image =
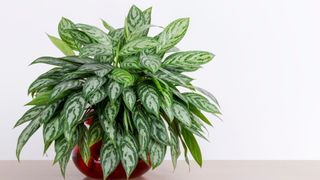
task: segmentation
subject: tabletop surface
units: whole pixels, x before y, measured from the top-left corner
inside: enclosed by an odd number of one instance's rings
[[[178,162],[178,167],[173,174],[173,169],[170,161],[165,161],[159,168],[153,171],[150,171],[140,178],[135,178],[135,180],[196,180],[194,179],[203,180],[314,180],[320,180],[320,161],[205,161],[202,168],[197,167],[193,162],[190,168],[190,171],[183,161]],[[22,161],[20,164],[16,161],[0,161],[0,179],[3,180],[62,180],[58,166],[52,166],[52,161]],[[87,178],[80,173],[75,167],[72,162],[70,162],[67,171],[66,180],[95,180],[90,178]]]

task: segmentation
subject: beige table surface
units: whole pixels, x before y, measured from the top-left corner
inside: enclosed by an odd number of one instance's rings
[[[156,170],[150,171],[141,178],[137,178],[134,180],[320,180],[320,161],[205,161],[202,170],[193,163],[190,173],[188,167],[183,162],[179,162],[178,167],[173,174],[172,166],[170,161],[166,161]],[[58,166],[52,166],[50,161],[22,161],[20,164],[15,161],[0,161],[0,180],[63,180],[60,174]],[[85,177],[76,170],[72,162],[69,163],[66,180],[94,180]]]

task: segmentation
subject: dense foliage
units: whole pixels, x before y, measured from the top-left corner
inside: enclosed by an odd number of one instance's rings
[[[65,18],[61,19],[58,28],[60,38],[49,36],[50,40],[64,53],[66,57],[41,57],[32,62],[32,64],[43,63],[56,66],[37,78],[30,86],[28,91],[34,99],[26,105],[32,106],[15,125],[15,127],[28,122],[27,126],[22,132],[18,140],[16,152],[18,160],[22,148],[33,134],[42,126],[45,153],[52,143],[56,154],[54,162],[59,163],[63,176],[73,148],[78,145],[83,159],[87,163],[90,156],[90,146],[102,140],[103,144],[100,157],[105,178],[117,167],[121,161],[129,178],[139,159],[143,160],[148,163],[148,155],[153,169],[161,164],[169,147],[174,167],[180,154],[180,145],[182,145],[186,162],[189,163],[188,156],[189,151],[198,164],[202,166],[202,156],[195,135],[201,138],[205,138],[205,124],[212,125],[202,112],[203,111],[211,113],[216,116],[220,115],[219,106],[215,98],[208,92],[191,84],[193,79],[181,73],[195,71],[213,59],[214,54],[203,51],[181,51],[174,46],[185,36],[189,23],[189,18],[177,19],[164,28],[161,33],[153,37],[148,36],[149,28],[155,27],[151,24],[151,8],[143,11],[133,5],[126,18],[124,28],[115,29],[103,20],[103,25],[108,30],[108,34],[94,26],[83,24],[76,24]],[[89,125],[84,122],[93,116],[93,122]]]

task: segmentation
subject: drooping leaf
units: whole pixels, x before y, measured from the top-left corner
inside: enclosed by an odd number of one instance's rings
[[[103,179],[106,179],[117,167],[120,161],[120,158],[119,153],[115,145],[108,140],[105,140],[101,148],[100,155],[101,166],[103,171]]]
[[[118,68],[114,68],[111,73],[110,76],[110,78],[118,82],[119,83],[123,84],[126,87],[132,85],[134,82],[134,77],[127,71],[123,69]]]
[[[125,103],[127,107],[130,111],[132,111],[134,107],[137,100],[136,94],[132,88],[125,88],[123,91],[123,100]]]
[[[36,118],[42,111],[45,107],[46,106],[35,106],[33,107],[27,111],[26,112],[16,123],[14,127],[16,127],[24,123],[32,120]]]
[[[93,64],[85,64],[79,67],[78,72],[89,73],[93,73],[100,77],[103,77],[107,75],[113,68],[111,65],[107,64],[95,63],[91,63]]]
[[[39,78],[41,79],[37,79],[34,81],[32,83],[29,87],[28,90],[28,94],[36,92],[46,87],[50,87],[55,85],[59,83],[60,81],[55,79],[49,78]]]
[[[152,38],[148,37],[140,37],[142,38],[135,39],[131,41],[124,45],[120,51],[120,55],[122,56],[126,56],[138,53],[144,50],[150,49],[155,47],[159,44],[158,41]]]
[[[51,143],[55,140],[61,135],[63,134],[63,117],[62,117],[58,115],[50,120],[50,122],[44,124],[43,129],[43,136],[45,147],[44,151],[45,153],[47,149]]]
[[[60,170],[63,177],[65,178],[65,177],[67,166],[69,162],[72,151],[70,150],[65,154],[63,155],[59,161]]]
[[[94,59],[86,57],[71,56],[67,56],[65,57],[59,58],[69,62],[73,63],[82,64],[89,64],[96,63],[98,62]]]
[[[69,62],[62,59],[53,57],[46,56],[38,58],[31,63],[31,65],[34,64],[41,63],[53,65],[62,67],[71,69],[75,69],[78,68],[79,65],[74,63]]]
[[[133,121],[135,126],[138,131],[138,133],[139,147],[140,151],[147,150],[150,139],[150,125],[148,121],[145,117],[143,113],[140,109],[138,109],[138,108],[134,110],[133,115]]]
[[[48,35],[48,36],[51,41],[61,52],[67,56],[71,56],[75,55],[75,54],[71,48],[63,41],[60,39],[50,35]]]
[[[211,92],[208,91],[204,89],[199,87],[193,86],[196,90],[200,92],[211,99],[219,108],[220,106],[220,105],[218,101]]]
[[[60,83],[53,88],[52,92],[49,97],[52,101],[60,98],[68,94],[65,93],[67,92],[74,89],[80,88],[82,86],[82,82],[78,80],[70,80],[68,81],[64,81]]]
[[[109,97],[111,102],[114,103],[116,99],[120,96],[123,90],[123,86],[119,83],[115,81],[112,81],[108,86],[107,90],[108,96]]]
[[[165,145],[170,145],[170,142],[166,127],[162,119],[159,119],[155,117],[152,118],[151,129],[151,134],[152,138],[158,142],[159,143]]]
[[[176,20],[171,23],[166,27],[165,28],[163,32],[158,35],[158,39],[160,43],[160,44],[157,49],[159,53],[160,52],[164,52],[170,49],[176,45],[184,36],[185,35],[189,25],[189,18],[182,18]]]
[[[148,112],[157,116],[157,117],[159,116],[160,102],[159,97],[157,92],[152,86],[145,84],[138,86],[138,95],[141,100],[142,103],[144,107]]]
[[[174,85],[180,85],[178,86],[188,87],[190,83],[193,79],[189,78],[189,77],[179,73],[176,73],[171,71],[165,70],[167,69],[160,68],[160,69],[155,75],[155,76],[164,81],[165,81]]]
[[[98,28],[96,27],[84,24],[77,24],[76,27],[80,29],[80,30],[84,32],[91,38],[95,40],[101,44],[105,45],[108,49],[112,49],[112,43],[111,39],[108,34],[107,34]]]
[[[64,17],[62,17],[59,23],[58,27],[58,31],[61,39],[72,48],[72,49],[77,50],[79,49],[81,45],[79,43],[69,32],[70,29],[75,29],[76,27],[74,23],[70,20]]]
[[[111,121],[103,115],[100,115],[100,116],[99,120],[102,127],[106,136],[107,137],[109,138],[111,142],[115,144],[117,131],[116,132],[115,122]]]
[[[83,96],[87,99],[102,86],[104,85],[107,80],[107,79],[103,77],[93,76],[91,77],[89,77],[86,81],[83,86]]]
[[[113,103],[112,103],[109,101],[104,109],[103,114],[107,119],[108,121],[113,122],[114,122],[119,112],[120,106],[120,101],[116,101]]]
[[[180,148],[179,138],[177,134],[173,129],[169,128],[170,135],[170,139],[171,147],[170,145],[171,154],[171,158],[173,165],[174,169],[175,169],[177,165],[177,161],[181,153]]]
[[[171,123],[173,121],[174,117],[174,113],[172,109],[172,106],[168,106],[167,104],[163,103],[161,103],[161,108],[164,112],[166,116],[167,116]]]
[[[32,105],[39,106],[46,105],[50,102],[50,98],[49,98],[52,92],[52,90],[48,90],[50,91],[45,91],[40,93],[28,103],[25,105]]]
[[[103,130],[98,120],[94,119],[92,124],[90,125],[88,135],[89,133],[89,139],[88,137],[89,141],[88,141],[89,143],[89,147],[90,147],[98,142],[102,139],[103,134]]]
[[[195,107],[195,106],[191,104],[189,107],[190,111],[195,115],[201,119],[202,121],[211,126],[212,126],[212,123],[208,120],[206,116],[202,114],[200,110]]]
[[[107,93],[106,88],[107,87],[103,86],[101,87],[96,91],[91,94],[88,99],[89,104],[94,105],[102,101],[107,97]]]
[[[134,5],[130,8],[130,9],[126,19],[125,26],[126,37],[129,38],[131,34],[133,32],[137,29],[144,25],[145,25],[144,15],[140,9]],[[136,36],[134,38],[140,37],[144,34],[140,33],[142,34],[135,34]]]
[[[142,66],[143,67],[147,69],[153,73],[156,73],[159,69],[161,65],[161,58],[159,56],[155,55],[147,55],[143,53],[140,56],[140,62]]]
[[[127,177],[129,178],[133,171],[135,169],[138,162],[138,150],[136,140],[131,135],[127,134],[122,138],[121,145],[121,161],[126,173]]]
[[[196,107],[207,112],[209,112],[215,114],[220,114],[220,112],[218,108],[213,104],[208,101],[205,97],[199,94],[190,92],[186,92],[188,93],[183,93],[183,94],[188,100],[188,101]]]
[[[175,118],[184,125],[190,127],[191,125],[191,121],[190,114],[186,106],[183,104],[177,101],[174,101],[172,106]]]
[[[154,141],[151,141],[150,144],[150,157],[152,168],[153,169],[157,168],[163,161],[166,153],[167,146],[165,145],[160,144]]]
[[[191,154],[196,162],[198,163],[201,168],[202,164],[202,156],[201,151],[197,142],[195,138],[192,133],[183,129],[182,130],[181,132],[186,144],[187,145],[189,150],[190,150]]]
[[[90,153],[89,136],[89,132],[87,128],[84,124],[83,124],[78,127],[79,128],[79,132],[80,138],[78,144],[80,153],[83,160],[87,167],[90,159]]]

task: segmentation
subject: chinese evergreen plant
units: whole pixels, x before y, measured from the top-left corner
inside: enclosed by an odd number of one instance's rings
[[[90,157],[90,146],[102,140],[103,144],[101,150],[100,158],[105,179],[121,162],[129,178],[140,158],[148,163],[150,158],[152,168],[158,167],[162,162],[169,147],[174,168],[180,153],[180,145],[182,145],[186,162],[189,163],[188,152],[190,152],[196,162],[201,166],[202,162],[201,152],[195,137],[206,138],[204,132],[205,124],[212,125],[201,111],[209,112],[216,116],[220,115],[219,106],[215,98],[208,92],[191,84],[193,79],[181,73],[195,71],[205,64],[212,60],[214,56],[212,53],[203,51],[181,51],[174,46],[185,36],[189,23],[189,18],[177,19],[164,28],[162,32],[155,36],[149,36],[148,32],[151,27],[151,8],[142,11],[137,6],[132,6],[125,21],[124,27],[115,29],[103,21],[108,33],[93,26],[82,24],[76,24],[66,18],[62,18],[57,29],[61,39],[49,35],[50,40],[66,55],[62,57],[41,57],[32,62],[32,64],[43,63],[57,66],[41,75],[30,85],[28,92],[34,98],[27,105],[32,106],[15,125],[15,127],[28,122],[27,126],[22,132],[18,140],[16,152],[18,160],[22,148],[33,134],[43,126],[44,152],[54,143],[55,155],[54,163],[59,163],[63,176],[73,148],[78,144],[83,160],[87,163]],[[89,125],[84,122],[93,116],[93,122]],[[183,87],[185,92],[179,92]]]

